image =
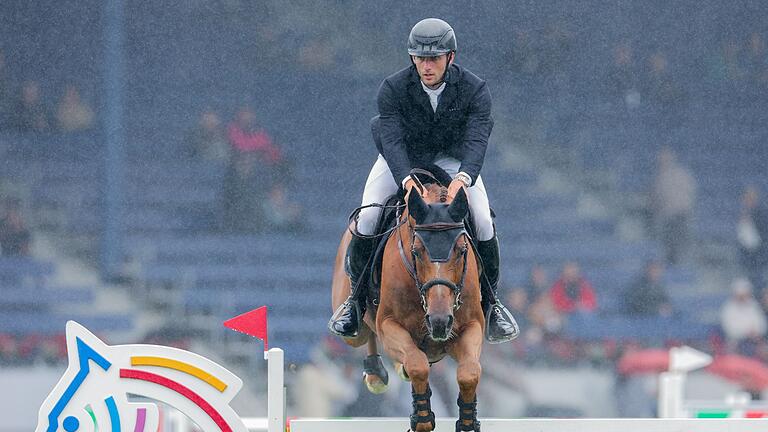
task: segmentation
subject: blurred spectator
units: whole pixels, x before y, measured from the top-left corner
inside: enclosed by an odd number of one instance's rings
[[[509,51],[508,64],[511,71],[516,78],[525,78],[530,79],[535,77],[541,66],[541,61],[538,54],[539,50],[535,46],[533,39],[529,31],[519,28],[514,28],[512,35],[512,43]]]
[[[630,110],[638,108],[641,103],[640,84],[638,71],[633,56],[633,52],[632,48],[628,42],[622,42],[614,48],[613,62],[609,70],[606,82],[608,96],[614,103],[618,102]]]
[[[31,234],[26,227],[20,212],[20,201],[16,199],[7,199],[5,203],[3,217],[0,221],[0,246],[3,256],[24,256],[29,255],[31,239]]]
[[[302,366],[298,373],[297,380],[297,386],[303,390],[296,393],[296,414],[303,417],[329,417],[338,415],[341,407],[355,399],[357,395],[350,380],[351,366],[345,359],[350,354],[347,349],[340,346],[338,341],[333,340],[329,337],[324,337],[311,351],[311,362]]]
[[[233,157],[224,182],[223,201],[223,229],[227,231],[244,232],[252,232],[260,230],[264,225],[261,202],[266,199],[267,193],[264,189],[264,184],[259,172],[260,168],[255,153],[235,153]]]
[[[551,284],[545,268],[539,264],[532,266],[528,284],[525,289],[528,306],[527,312],[523,314],[519,313],[515,316],[523,316],[529,328],[521,327],[523,333],[528,359],[534,359],[544,355],[543,345],[547,340],[557,336],[562,329],[563,321],[562,317],[555,307],[550,294]]]
[[[304,229],[302,221],[302,209],[297,203],[291,202],[288,198],[287,188],[282,183],[276,182],[270,191],[267,199],[262,202],[262,210],[266,221],[271,228],[280,230],[295,231],[300,231]]]
[[[20,363],[19,354],[19,343],[13,335],[4,333],[0,333],[0,365],[4,366],[16,364]]]
[[[744,74],[741,67],[739,59],[739,42],[734,38],[730,37],[722,40],[719,52],[712,54],[708,62],[708,80],[711,85],[718,86],[724,83],[733,83],[742,79]]]
[[[663,277],[664,269],[662,263],[655,261],[651,261],[646,266],[642,274],[629,288],[624,297],[626,302],[625,308],[628,314],[635,316],[651,316],[670,317],[673,312],[673,307],[665,286],[663,282]]]
[[[764,288],[758,298],[760,304],[766,314],[768,314],[768,289]]]
[[[540,296],[547,293],[551,285],[545,268],[539,264],[535,264],[531,269],[528,282],[525,288],[527,298],[531,304],[536,303]]]
[[[56,116],[59,130],[66,132],[80,131],[89,129],[93,126],[94,120],[94,113],[91,107],[86,104],[81,98],[80,91],[75,85],[70,84],[65,87],[65,92],[57,107]]]
[[[10,79],[8,75],[4,51],[0,50],[0,129],[5,129],[9,124],[13,107],[11,102],[12,100],[12,95]]]
[[[513,287],[509,292],[507,296],[507,303],[509,306],[509,310],[516,319],[521,329],[528,327],[529,298],[528,295],[527,290],[521,287]]]
[[[526,340],[535,345],[549,337],[556,336],[561,332],[563,324],[563,319],[560,313],[556,309],[552,299],[550,295],[541,295],[536,301],[530,303],[529,310],[527,315],[530,328],[526,334]],[[526,330],[521,328],[524,332]]]
[[[241,153],[253,153],[258,155],[264,165],[269,166],[275,166],[283,161],[282,153],[265,129],[258,124],[254,111],[248,107],[243,107],[237,112],[235,120],[228,126],[228,137],[234,151]]]
[[[288,200],[287,182],[291,177],[291,170],[280,149],[276,146],[266,130],[257,123],[255,113],[248,107],[243,107],[238,111],[235,121],[228,127],[228,136],[234,152],[232,159],[235,166],[234,172],[240,172],[240,176],[235,176],[235,184],[240,183],[247,185],[247,189],[227,196],[230,204],[236,204],[236,200],[242,198],[248,200],[247,194],[252,195],[255,190],[265,191],[265,195],[247,204],[259,207],[260,218],[263,224],[273,229],[298,230],[302,228],[300,207]],[[241,167],[247,171],[248,180],[244,179]]]
[[[30,81],[23,82],[20,96],[16,103],[13,111],[14,117],[13,122],[15,127],[21,131],[47,131],[50,127],[50,114],[48,109],[42,101],[40,84],[36,81]]]
[[[186,140],[189,156],[202,160],[216,162],[224,162],[229,160],[230,156],[229,144],[227,140],[227,136],[220,119],[218,115],[215,111],[208,109],[201,113],[198,123],[187,135]]]
[[[674,126],[678,124],[667,124],[672,120],[679,120],[673,116],[679,114],[678,109],[686,101],[686,95],[684,90],[678,81],[676,74],[671,71],[667,55],[661,51],[657,51],[650,56],[648,60],[649,73],[647,74],[644,86],[648,97],[648,102],[654,105],[660,115],[657,119],[661,120],[661,125]]]
[[[551,308],[551,302],[546,305],[540,304],[543,300],[538,300],[538,304],[529,301],[528,290],[522,287],[514,287],[509,292],[506,303],[517,321],[522,333],[519,341],[521,345],[508,347],[513,351],[512,355],[516,356],[517,352],[521,351],[526,360],[536,362],[546,357],[546,350],[544,344],[547,337],[558,333],[561,326],[559,314]],[[541,299],[547,299],[545,294]],[[555,323],[551,321],[554,315]],[[507,356],[506,361],[511,360]],[[549,309],[544,310],[545,306]]]
[[[308,37],[306,42],[302,43],[297,56],[297,62],[307,70],[324,70],[331,69],[335,64],[335,49],[333,44],[325,38],[312,36],[314,37]]]
[[[766,53],[765,42],[762,35],[758,32],[754,32],[749,35],[748,48],[746,52],[745,67],[753,84],[757,85],[764,90],[768,84],[768,54]]]
[[[755,351],[748,346],[758,344],[765,335],[768,325],[765,314],[759,303],[753,296],[751,283],[745,278],[737,278],[731,283],[732,295],[722,306],[720,314],[720,324],[725,336],[729,349],[744,354],[750,354],[744,350]]]
[[[14,124],[16,129],[22,132],[42,132],[50,130],[49,114],[41,99],[41,90],[38,82],[34,81],[26,81],[23,85],[21,92],[21,97],[16,106],[15,111],[15,119]]]
[[[753,286],[761,290],[767,286],[764,275],[766,264],[768,264],[768,246],[764,240],[768,238],[768,209],[759,204],[759,193],[755,187],[751,186],[746,188],[743,194],[741,213],[737,227],[737,237],[740,263]]]
[[[658,168],[653,187],[650,203],[654,219],[654,226],[665,247],[667,264],[674,264],[678,263],[689,242],[691,220],[696,198],[696,181],[688,169],[677,162],[674,154],[670,148],[663,148],[658,155]]]
[[[597,307],[597,303],[595,291],[591,285],[581,274],[579,266],[576,262],[569,262],[564,265],[561,278],[556,281],[550,290],[550,294],[555,310],[561,313],[568,314],[575,312],[587,313],[591,313],[595,311]]]
[[[568,62],[573,45],[573,34],[564,26],[562,22],[554,22],[549,24],[540,37],[540,43],[539,50],[541,61],[540,73],[545,80],[549,80],[554,77],[559,80],[561,80],[568,75]]]

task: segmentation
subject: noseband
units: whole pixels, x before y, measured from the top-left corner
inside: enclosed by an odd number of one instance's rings
[[[411,235],[411,260],[406,257],[402,240],[402,236],[398,235],[398,247],[401,258],[405,267],[413,279],[419,292],[423,309],[427,310],[426,294],[429,289],[436,285],[444,285],[451,289],[455,295],[453,310],[458,310],[462,303],[461,296],[464,285],[467,269],[467,252],[468,248],[467,237],[467,233],[463,222],[457,223],[442,223],[420,224],[414,225],[408,224]],[[461,278],[458,284],[450,280],[442,278],[434,278],[427,281],[422,284],[419,279],[417,267],[418,254],[415,248],[415,241],[419,231],[443,231],[460,230],[461,230],[456,236],[455,244],[459,237],[464,237],[464,242],[461,248],[461,258],[463,261]]]

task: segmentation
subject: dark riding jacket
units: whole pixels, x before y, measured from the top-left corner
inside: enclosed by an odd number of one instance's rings
[[[396,182],[399,186],[413,168],[431,165],[440,152],[455,158],[461,162],[459,172],[463,171],[470,175],[474,184],[481,170],[493,124],[491,113],[491,98],[486,82],[461,66],[454,64],[448,68],[445,79],[446,85],[439,98],[437,109],[433,111],[429,97],[423,89],[416,67],[412,65],[386,78],[380,86],[377,99],[379,115],[373,118],[371,124],[374,141],[379,152],[386,160]]]

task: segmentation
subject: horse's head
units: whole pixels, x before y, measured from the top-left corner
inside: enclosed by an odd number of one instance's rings
[[[436,341],[444,341],[450,338],[454,319],[454,312],[461,304],[461,295],[467,271],[469,241],[463,222],[468,212],[467,196],[462,188],[449,204],[445,188],[431,184],[426,190],[424,198],[414,190],[410,194],[408,200],[408,212],[410,217],[411,251],[416,282],[426,314],[426,324],[430,337]]]

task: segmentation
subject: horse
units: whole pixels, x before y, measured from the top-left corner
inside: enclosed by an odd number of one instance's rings
[[[394,361],[399,377],[411,381],[413,409],[410,418],[410,429],[417,432],[434,430],[435,418],[430,405],[429,366],[448,355],[457,362],[457,369],[459,418],[456,423],[456,431],[480,431],[480,423],[477,419],[476,391],[481,375],[480,358],[485,320],[481,305],[480,277],[482,268],[464,224],[468,211],[468,199],[462,188],[452,200],[447,196],[447,188],[437,184],[422,185],[417,179],[418,187],[408,194],[405,207],[385,242],[380,268],[380,293],[377,305],[369,300],[362,327],[355,338],[343,338],[349,346],[357,347],[367,344],[368,357],[365,361],[364,379],[369,390],[379,394],[387,389],[388,377],[378,353],[377,339],[381,340],[385,352]],[[350,283],[344,269],[346,247],[351,237],[352,223],[343,236],[337,252],[332,285],[332,304],[334,311],[350,294]]]

